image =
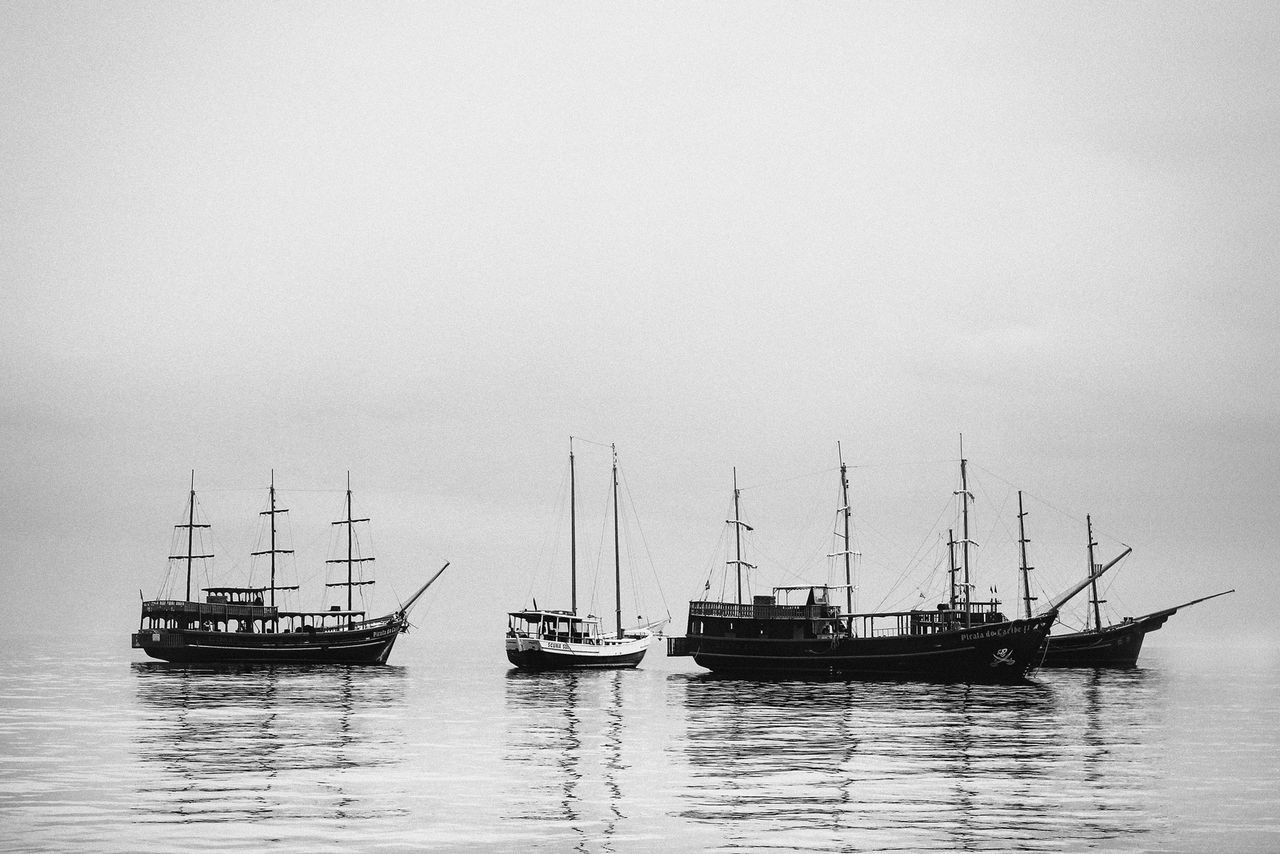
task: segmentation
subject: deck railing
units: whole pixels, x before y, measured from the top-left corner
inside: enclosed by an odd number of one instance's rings
[[[185,624],[193,628],[209,624],[206,629],[226,630],[220,627],[235,619],[240,626],[250,626],[260,620],[264,632],[268,623],[273,624],[277,632],[309,627],[310,632],[327,632],[374,629],[395,624],[396,616],[390,615],[369,619],[355,620],[356,612],[319,611],[315,612],[280,612],[276,606],[235,603],[212,603],[181,600],[152,600],[143,603],[142,614],[143,629],[177,628]],[[153,620],[153,627],[144,625],[148,619]],[[154,621],[164,621],[166,625],[154,625]],[[169,626],[167,621],[173,621],[175,625]]]
[[[276,606],[236,603],[219,603],[193,602],[182,600],[152,600],[143,603],[142,617],[190,616],[199,619],[273,619],[279,614]]]
[[[691,601],[689,609],[690,620],[705,617],[751,620],[834,621],[851,635],[863,637],[884,637],[911,634],[929,634],[957,629],[967,625],[981,625],[1006,619],[994,608],[998,603],[975,603],[968,618],[960,610],[926,611],[920,610],[850,614],[842,614],[840,607],[829,604],[798,605],[746,604],[706,601]]]
[[[724,617],[736,619],[828,619],[839,616],[839,608],[829,605],[781,605],[747,604],[701,601],[692,601],[690,605],[689,613],[691,617],[697,616],[708,617]]]

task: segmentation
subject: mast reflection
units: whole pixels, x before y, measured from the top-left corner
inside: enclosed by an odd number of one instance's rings
[[[506,693],[508,749],[504,760],[515,769],[508,787],[506,820],[527,823],[530,830],[575,851],[613,851],[620,823],[625,820],[622,776],[627,767],[623,758],[625,723],[623,709],[627,672],[618,670],[537,672],[512,670],[507,672]],[[557,831],[549,816],[560,818],[565,830]]]
[[[386,709],[404,706],[404,670],[396,667],[270,666],[206,669],[147,662],[133,664],[139,720],[134,741],[141,764],[153,771],[137,789],[136,809],[143,820],[221,822],[250,820],[264,816],[307,817],[319,810],[329,818],[360,818],[383,813],[374,805],[364,805],[343,787],[343,772],[398,763],[404,741],[396,716],[385,715]],[[316,784],[328,795],[321,807],[298,805],[297,788],[306,787],[309,799]]]
[[[1016,686],[909,682],[764,682],[678,674],[668,680],[684,707],[684,754],[690,767],[681,817],[717,827],[731,845],[778,834],[779,843],[820,850],[961,849],[1007,845],[1010,839],[1067,839],[1047,801],[1060,794],[1064,749],[1062,726],[1076,712],[1051,685],[1030,682]],[[1094,822],[1099,833],[1115,833],[1109,816],[1077,816],[1077,821]]]

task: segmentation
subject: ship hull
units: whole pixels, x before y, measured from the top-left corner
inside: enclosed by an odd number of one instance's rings
[[[277,633],[246,633],[166,629],[142,630],[133,634],[131,645],[153,658],[172,663],[213,665],[254,663],[295,664],[385,664],[402,626],[397,622],[375,628],[328,631]]]
[[[640,664],[652,641],[652,637],[636,638],[617,643],[590,644],[550,641],[534,638],[508,636],[506,640],[506,651],[509,662],[519,669],[534,670],[606,669],[633,668]]]
[[[1136,666],[1146,634],[1159,629],[1174,610],[1154,614],[1127,622],[1105,627],[1101,630],[1048,636],[1042,666],[1047,667],[1104,667],[1123,668]]]
[[[691,654],[696,664],[714,672],[744,677],[781,678],[812,678],[817,677],[891,679],[917,678],[982,682],[1020,682],[1038,664],[1040,649],[1054,618],[1044,617],[1027,620],[1017,620],[929,634],[863,638],[843,636],[821,639],[787,639],[702,636],[689,636],[672,645],[673,654]]]

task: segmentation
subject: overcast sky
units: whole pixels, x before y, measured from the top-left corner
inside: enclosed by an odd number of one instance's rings
[[[0,11],[0,425],[0,565],[6,584],[2,631],[28,631],[64,607],[126,645],[141,590],[157,593],[192,468],[211,496],[252,492],[247,518],[211,521],[252,527],[271,469],[325,530],[348,469],[365,513],[375,517],[380,570],[401,596],[446,559],[454,565],[432,594],[426,636],[443,642],[447,627],[479,626],[499,659],[502,612],[525,605],[572,435],[616,443],[677,628],[712,564],[736,465],[758,529],[797,543],[796,506],[834,500],[835,474],[789,479],[835,469],[837,440],[854,469],[854,504],[922,525],[866,560],[862,604],[877,604],[933,521],[937,504],[912,505],[919,470],[940,471],[935,498],[948,499],[961,432],[972,461],[1137,549],[1113,591],[1136,614],[1234,586],[1238,594],[1180,614],[1151,642],[1186,645],[1217,626],[1239,642],[1272,641],[1280,490],[1277,269],[1280,12],[1273,3],[1158,3],[318,3],[226,4],[7,2]],[[608,452],[583,445],[588,472],[607,479]],[[764,564],[758,584],[780,583],[793,568]]]

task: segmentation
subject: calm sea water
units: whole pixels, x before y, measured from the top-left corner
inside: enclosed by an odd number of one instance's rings
[[[1217,653],[1149,649],[1135,671],[1044,671],[1024,686],[780,682],[760,683],[714,678],[655,648],[639,671],[530,675],[508,670],[499,637],[480,650],[443,651],[418,634],[401,639],[389,668],[190,669],[142,662],[127,648],[127,633],[118,645],[48,653],[13,649],[0,666],[0,849],[19,851],[535,850],[666,851],[1280,851],[1280,656],[1260,651]]]

